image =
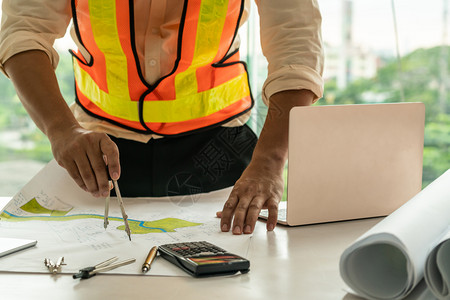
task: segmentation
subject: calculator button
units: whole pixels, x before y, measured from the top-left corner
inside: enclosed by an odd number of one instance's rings
[[[213,252],[207,251],[203,251],[205,252],[201,252],[196,255],[201,256],[215,255],[215,253]]]

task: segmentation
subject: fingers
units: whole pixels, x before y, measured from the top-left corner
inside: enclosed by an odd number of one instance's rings
[[[87,189],[87,191],[97,197],[99,196],[98,192],[98,188],[95,174],[94,173],[87,155],[84,153],[78,156],[74,159],[74,163],[75,163],[83,181],[83,182]]]
[[[92,171],[92,174],[88,174],[82,179],[88,180],[93,187],[93,189],[89,190],[95,197],[106,197],[110,192],[110,188],[107,171],[114,180],[119,179],[120,173],[119,152],[116,144],[105,134],[98,135],[99,140],[94,140],[94,147],[87,148],[87,154]],[[98,189],[95,191],[94,183]]]
[[[90,184],[94,187],[93,191],[94,191],[93,195],[97,197],[106,197],[109,193],[109,183],[107,173],[107,169],[104,161],[103,156],[99,148],[89,149],[87,152],[89,164],[90,162],[91,172],[85,177],[83,179],[89,180]],[[95,191],[95,186],[97,187],[97,191]]]
[[[248,211],[249,204],[252,200],[251,201],[251,196],[247,195],[246,195],[239,198],[239,202],[236,206],[233,223],[232,230],[233,234],[239,235],[240,234],[244,231],[244,221],[247,214],[247,209]],[[248,228],[246,225],[246,229],[248,233]]]
[[[237,202],[238,204],[238,199],[236,194],[233,189],[228,199],[224,205],[223,209],[221,213],[221,224],[220,224],[222,232],[228,232],[230,229],[231,222],[234,212]]]
[[[73,179],[83,190],[88,191],[88,190],[78,170],[78,168],[74,161],[70,161],[65,165],[60,165],[63,167],[67,170],[69,174]]]
[[[95,195],[98,191],[98,187],[96,181],[87,153],[86,148],[83,142],[78,139],[74,138],[69,142],[60,142],[63,146],[55,151],[54,155],[59,164],[67,170],[69,174],[74,180],[82,189]]]
[[[270,198],[268,200],[262,195],[253,196],[252,194],[243,195],[240,197],[232,192],[223,209],[221,212],[217,212],[216,215],[221,218],[221,229],[223,232],[227,232],[231,229],[233,234],[239,235],[243,233],[245,234],[249,234],[253,232],[261,210],[266,205],[269,209],[269,217],[267,223],[267,230],[272,231],[276,225],[278,212],[278,201],[274,198]],[[230,226],[231,222],[233,226]]]
[[[256,222],[259,216],[261,210],[265,202],[265,198],[261,196],[256,196],[258,197],[254,197],[250,204],[248,208],[246,218],[245,216],[244,228],[244,232],[245,234],[249,234],[253,232]]]
[[[96,197],[105,197],[109,194],[110,188],[107,173],[108,171],[112,178],[117,180],[120,175],[119,150],[113,141],[105,134],[97,133],[83,130],[79,132],[75,132],[74,135],[54,142],[54,155],[57,162],[67,170],[69,174],[80,187],[91,194]],[[105,165],[108,164],[108,169]]]
[[[268,209],[268,217],[266,227],[268,231],[273,231],[277,223],[278,217],[278,207],[279,201],[278,201],[274,198],[270,198],[266,203],[266,205]]]
[[[117,146],[109,137],[105,137],[107,138],[101,140],[100,143],[100,149],[103,154],[106,158],[107,166],[108,164],[108,169],[110,176],[113,180],[118,180],[120,176],[120,172],[119,151]]]

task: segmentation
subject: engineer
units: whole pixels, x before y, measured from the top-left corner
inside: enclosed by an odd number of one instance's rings
[[[165,196],[200,193],[235,185],[220,214],[222,231],[231,231],[235,234],[252,233],[261,208],[269,208],[268,231],[273,230],[276,223],[278,205],[283,192],[283,170],[287,157],[288,115],[293,106],[310,105],[323,95],[323,55],[321,37],[321,19],[317,0],[256,0],[259,12],[262,50],[268,61],[268,76],[262,90],[263,100],[268,106],[268,113],[259,140],[247,125],[254,102],[250,90],[245,64],[240,61],[238,28],[248,19],[250,2],[245,0],[26,0],[3,0],[0,40],[0,68],[12,81],[19,97],[32,119],[49,139],[55,159],[82,189],[97,197],[104,197],[109,193],[108,176],[118,180],[123,196]],[[69,107],[61,94],[54,72],[59,58],[53,46],[54,41],[64,35],[72,19],[71,34],[78,48],[73,54],[76,100]]]

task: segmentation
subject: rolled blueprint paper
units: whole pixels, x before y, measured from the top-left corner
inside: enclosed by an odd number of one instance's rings
[[[371,299],[402,299],[410,293],[423,277],[425,262],[430,252],[446,232],[450,222],[450,169],[431,184],[394,212],[365,233],[343,252],[340,261],[340,269],[341,277],[352,290],[363,297]]]
[[[425,280],[429,288],[434,295],[439,299],[446,300],[450,300],[450,228],[448,228],[445,236],[441,240],[437,246],[433,248],[427,259],[425,269]]]

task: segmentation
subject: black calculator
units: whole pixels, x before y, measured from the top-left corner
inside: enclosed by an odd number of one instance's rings
[[[206,241],[200,241],[198,242],[191,242],[167,244],[159,246],[158,251],[159,249],[160,256],[176,265],[191,275],[197,277],[219,275],[227,275],[234,274],[238,272],[247,273],[250,267],[250,261],[235,254],[230,253],[223,249]]]

